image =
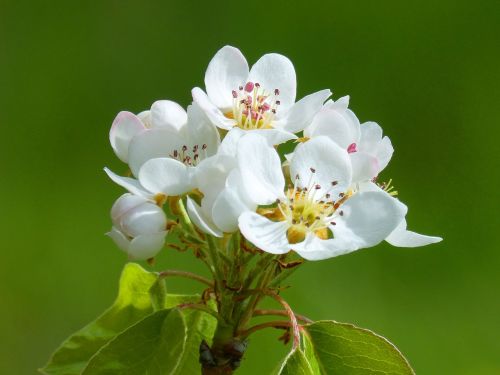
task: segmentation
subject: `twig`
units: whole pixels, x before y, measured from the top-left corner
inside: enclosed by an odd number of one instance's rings
[[[247,329],[240,332],[239,333],[241,336],[246,337],[260,330],[267,328],[271,328],[286,329],[291,327],[291,323],[287,321],[270,321],[272,322],[268,322],[255,325]]]
[[[300,343],[300,334],[299,327],[296,316],[293,311],[290,307],[288,303],[280,296],[271,290],[263,290],[262,293],[269,296],[273,298],[282,305],[286,312],[290,320],[294,338],[293,341],[293,349],[298,348]]]
[[[262,309],[257,309],[259,310],[254,310],[253,315],[254,316],[267,316],[271,315],[278,316],[288,316],[287,312],[282,310]],[[302,315],[296,314],[294,314],[297,319],[297,320],[301,321],[305,323],[313,323],[314,321]]]
[[[167,270],[159,272],[159,277],[163,278],[171,276],[175,276],[187,278],[195,280],[207,285],[213,288],[214,285],[212,281],[196,274],[185,271],[175,270]]]

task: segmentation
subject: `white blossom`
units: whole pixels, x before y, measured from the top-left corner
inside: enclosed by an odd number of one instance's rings
[[[112,230],[106,234],[112,238],[119,248],[129,255],[129,259],[144,260],[154,257],[163,247],[167,233],[166,226],[167,219],[165,214],[162,209],[152,202],[142,197],[126,193],[116,201],[111,210],[111,216],[113,224]]]
[[[225,46],[217,52],[209,64],[205,76],[206,93],[199,88],[194,88],[192,92],[194,101],[199,104],[213,123],[222,129],[229,130],[237,127],[246,131],[255,132],[269,139],[272,144],[278,144],[298,137],[293,134],[301,131],[308,125],[316,113],[320,110],[323,103],[331,94],[330,90],[323,90],[309,95],[296,102],[296,76],[294,67],[290,60],[282,55],[274,53],[263,55],[250,69],[245,58],[238,49],[230,46]]]

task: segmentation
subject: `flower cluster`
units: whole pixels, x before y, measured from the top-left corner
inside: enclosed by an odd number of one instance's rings
[[[296,77],[294,67],[287,57],[274,53],[264,55],[250,69],[245,58],[237,48],[227,46],[219,50],[210,62],[205,75],[205,91],[197,87],[192,90],[193,101],[186,110],[171,100],[157,100],[149,110],[140,113],[120,112],[111,126],[110,141],[116,156],[130,167],[129,176],[123,177],[105,169],[110,178],[128,191],[117,200],[111,211],[113,226],[109,235],[130,258],[140,260],[153,258],[165,245],[167,232],[180,228],[192,242],[239,232],[256,250],[274,254],[286,254],[293,252],[308,260],[325,259],[376,245],[384,240],[395,246],[412,247],[438,242],[440,238],[421,235],[407,230],[406,219],[407,207],[398,200],[390,184],[377,182],[378,175],[388,164],[394,151],[391,143],[378,124],[371,122],[361,123],[349,107],[349,96],[330,101],[331,90],[321,90],[296,101]],[[280,155],[277,147],[285,143],[291,153]]]

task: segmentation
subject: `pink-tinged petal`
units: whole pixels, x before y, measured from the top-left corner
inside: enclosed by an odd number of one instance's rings
[[[187,211],[190,218],[195,225],[196,226],[205,233],[219,238],[223,236],[223,233],[215,225],[212,220],[202,209],[198,204],[188,197],[187,200]]]
[[[191,168],[176,160],[169,158],[155,158],[144,163],[139,172],[139,180],[142,186],[155,193],[161,193],[174,196],[181,195],[188,192],[193,188],[192,181],[192,173]]]
[[[169,100],[160,100],[153,103],[150,113],[151,119],[151,124],[153,128],[162,127],[169,128],[175,132],[180,130],[187,122],[187,114],[185,110],[177,103]]]
[[[119,159],[126,163],[128,162],[128,155],[129,145],[133,137],[140,133],[146,129],[143,123],[137,116],[130,112],[123,111],[118,114],[114,120],[110,130],[109,137],[112,148]]]
[[[220,109],[211,102],[207,95],[200,88],[196,87],[192,91],[193,100],[198,104],[205,113],[211,122],[216,126],[222,129],[229,130],[233,128],[237,124],[236,120],[225,117],[223,113]]]
[[[429,236],[406,230],[407,226],[406,220],[403,220],[389,236],[385,240],[389,243],[394,246],[401,247],[408,247],[410,248],[424,246],[442,241],[442,237]]]
[[[121,186],[127,190],[131,193],[145,198],[151,200],[153,199],[154,195],[143,187],[138,180],[128,177],[123,177],[116,174],[107,168],[103,168],[105,172],[112,181]]]
[[[223,109],[229,109],[232,105],[232,91],[237,90],[239,86],[243,85],[248,77],[249,71],[248,63],[242,53],[236,48],[229,46],[223,46],[215,55],[209,63],[205,76],[205,84],[208,96],[213,104],[217,107]]]
[[[290,249],[287,237],[288,224],[286,221],[274,222],[254,212],[247,211],[240,215],[239,220],[239,227],[241,232],[246,239],[262,250],[274,254],[286,254]]]
[[[145,235],[141,235],[131,240],[128,253],[130,260],[146,260],[152,258],[158,254],[162,249],[165,243],[165,237],[168,232],[164,231],[158,233]]]
[[[277,126],[282,126],[283,129],[289,132],[294,133],[300,132],[310,125],[314,117],[321,109],[325,101],[331,94],[330,90],[327,89],[316,92],[305,97],[300,100],[292,106],[285,116],[285,118],[277,122]]]
[[[258,205],[265,205],[274,203],[279,198],[284,197],[284,189],[285,183],[283,174],[281,168],[281,162],[278,154],[274,148],[268,144],[267,140],[259,135],[250,133],[242,137],[238,145],[238,165],[247,195]]]
[[[260,84],[260,86],[270,94],[274,93],[276,88],[280,91],[277,98],[280,102],[280,110],[286,111],[295,103],[296,91],[296,76],[294,67],[292,63],[286,56],[274,53],[263,55],[252,67],[248,81]]]
[[[297,183],[299,187],[311,189],[313,184],[316,189],[318,198],[328,193],[333,197],[345,192],[351,184],[352,172],[350,160],[347,152],[326,136],[321,136],[310,140],[297,146],[290,162],[290,174],[292,179],[299,177]]]

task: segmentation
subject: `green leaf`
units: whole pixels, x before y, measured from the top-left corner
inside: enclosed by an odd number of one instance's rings
[[[214,317],[202,311],[191,309],[186,309],[182,311],[187,329],[186,336],[186,342],[183,353],[179,358],[178,365],[174,371],[167,374],[172,375],[196,374],[200,373],[199,354],[199,348],[202,341],[204,340],[208,343],[210,343],[216,329],[217,321]]]
[[[80,374],[90,358],[104,345],[125,329],[142,319],[153,312],[152,297],[157,304],[162,302],[162,297],[157,294],[162,291],[158,283],[158,274],[148,272],[136,263],[130,263],[125,266],[120,279],[118,296],[113,305],[94,321],[68,338],[55,352],[49,362],[40,372],[51,375],[73,375]],[[156,285],[156,289],[151,288]]]
[[[384,375],[413,375],[414,373],[408,362],[394,345],[382,337],[368,330],[359,328],[353,325],[331,321],[320,321],[305,326],[307,334],[303,336],[303,348],[306,359],[314,374],[363,375],[379,374]],[[293,360],[298,363],[295,357]]]
[[[179,359],[185,348],[186,342],[186,329],[183,317],[179,311],[175,310],[161,310],[145,318],[117,336],[97,352],[89,362],[82,375],[153,375],[174,374],[178,365]]]
[[[314,375],[319,374],[319,372],[315,372],[312,365],[306,357],[305,353],[301,349],[293,350],[288,354],[283,363],[277,372],[278,375]]]

